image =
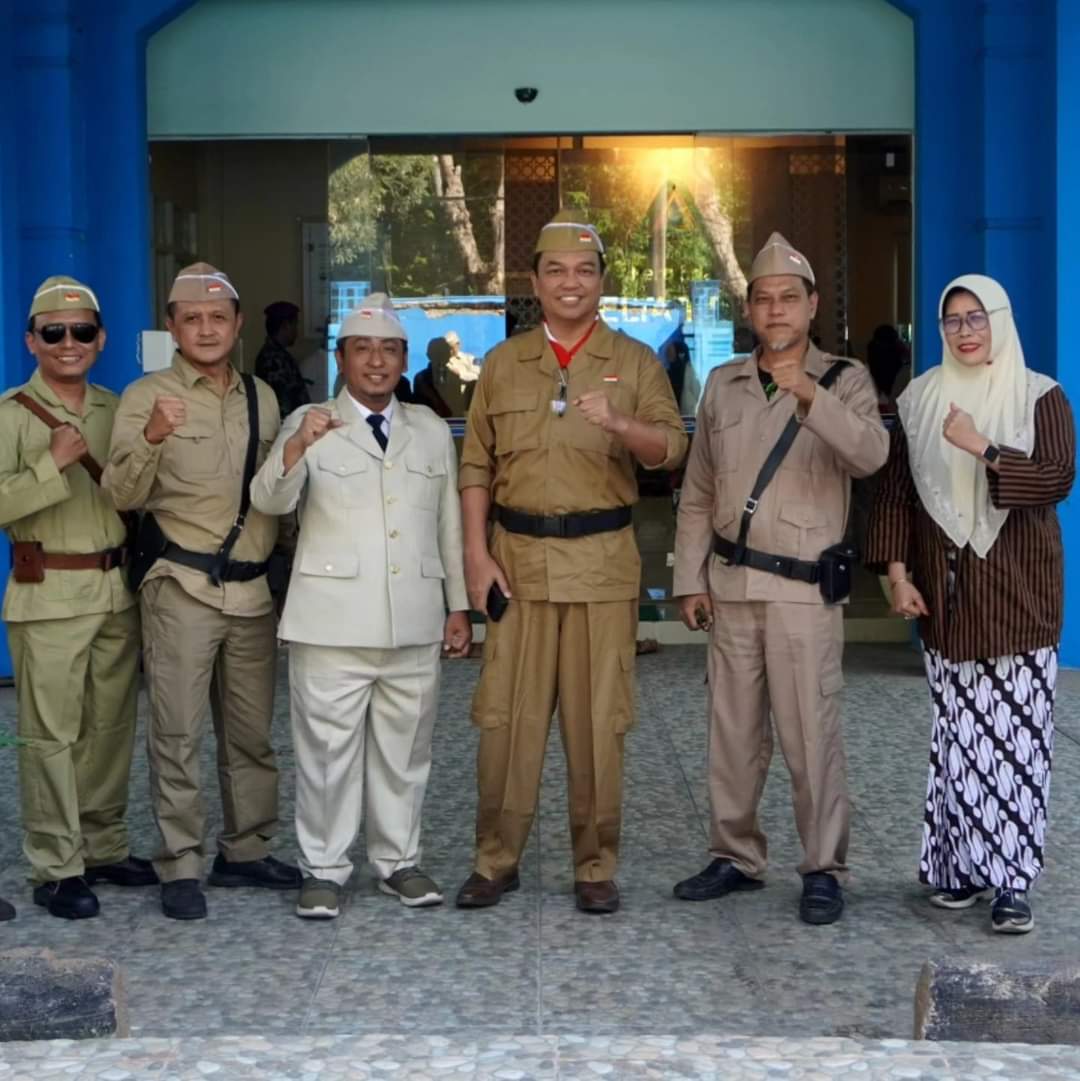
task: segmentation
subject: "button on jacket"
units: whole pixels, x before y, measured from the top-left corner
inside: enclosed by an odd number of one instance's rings
[[[248,442],[248,415],[245,388],[237,372],[230,368],[230,385],[223,398],[203,375],[177,352],[170,369],[144,376],[125,389],[116,418],[104,484],[120,508],[152,511],[167,538],[190,551],[216,553],[231,528],[239,510],[242,476]],[[172,576],[191,597],[228,615],[262,615],[273,608],[265,575],[249,582],[227,582],[215,587],[204,572],[161,559],[151,568],[144,581]],[[278,521],[252,508],[230,557],[235,560],[260,562],[268,558],[277,535]],[[147,442],[143,434],[157,396],[175,396],[186,401],[187,423],[156,446]],[[256,466],[264,460],[280,426],[278,403],[271,389],[258,378],[259,447]]]
[[[768,401],[759,381],[756,354],[714,369],[706,383],[681,492],[677,529],[674,595],[679,596],[710,592],[719,601],[782,601],[823,603],[819,587],[751,568],[729,566],[711,555],[714,530],[731,541],[737,540],[743,509],[765,460],[796,408],[794,395],[779,391]],[[850,506],[850,478],[871,475],[887,460],[889,441],[879,415],[876,393],[866,368],[858,362],[850,362],[829,389],[818,388],[791,449],[761,497],[748,534],[748,547],[769,553],[813,562],[824,549],[843,540]],[[818,380],[838,358],[828,356],[811,345],[806,360],[807,374]]]
[[[668,450],[658,469],[675,469],[685,454],[687,439],[666,374],[649,347],[609,328],[602,320],[567,369],[566,413],[557,416],[550,404],[559,397],[559,366],[541,327],[514,337],[495,348],[485,361],[470,410],[459,475],[459,487],[488,487],[493,502],[531,514],[560,515],[631,505],[637,501],[636,460],[617,437],[588,422],[572,402],[587,391],[604,390],[619,411],[665,430]],[[640,563],[632,528],[573,539],[541,538],[512,534],[495,525],[491,553],[508,574],[515,598],[559,602],[593,602],[637,599],[640,586]]]

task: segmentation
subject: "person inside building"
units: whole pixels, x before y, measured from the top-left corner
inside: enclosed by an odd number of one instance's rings
[[[467,656],[472,641],[463,568],[456,453],[448,426],[425,407],[401,403],[393,392],[407,361],[407,334],[387,294],[370,294],[341,324],[336,351],[345,385],[335,401],[305,409],[289,418],[252,486],[253,504],[267,514],[289,514],[303,499],[304,509],[293,576],[278,636],[288,641],[297,791],[296,822],[304,878],[296,914],[306,918],[333,918],[339,914],[341,894],[354,868],[348,856],[363,818],[366,822],[366,852],[381,889],[411,908],[441,904],[443,891],[420,866],[421,815],[431,763],[431,744],[438,702],[440,658]]]
[[[945,287],[939,306],[943,361],[911,382],[898,400],[899,421],[871,520],[867,562],[888,575],[894,612],[918,621],[933,712],[930,761],[918,878],[931,888],[929,903],[943,909],[962,910],[990,897],[991,928],[996,932],[1020,934],[1034,927],[1030,892],[1043,871],[1054,730],[1054,703],[1064,595],[1062,542],[1055,507],[1069,495],[1075,476],[1075,432],[1070,404],[1058,383],[1027,368],[1008,296],[998,282],[981,275],[964,275]]]
[[[46,278],[34,294],[24,341],[37,366],[28,383],[7,391],[0,400],[0,523],[12,542],[12,571],[2,607],[14,668],[24,853],[30,866],[34,902],[54,916],[72,919],[98,916],[101,904],[91,887],[98,883],[138,887],[158,883],[151,862],[131,855],[125,818],[136,723],[139,628],[136,601],[124,582],[128,529],[100,484],[119,398],[86,378],[107,341],[98,301],[91,288],[67,276]]]
[[[472,705],[472,722],[480,729],[475,867],[456,897],[459,908],[489,907],[520,885],[518,866],[533,822],[550,723],[557,704],[566,761],[576,904],[585,913],[614,913],[621,903],[615,879],[621,826],[623,741],[634,720],[634,663],[641,562],[632,527],[637,465],[670,471],[681,463],[688,441],[664,370],[649,347],[611,329],[598,315],[604,272],[604,248],[596,229],[574,212],[562,212],[539,232],[531,282],[543,313],[543,324],[501,343],[486,357],[470,410],[459,475],[469,596],[473,609],[488,612],[483,667]]]
[[[278,768],[270,737],[276,662],[276,617],[267,578],[268,562],[277,534],[277,520],[249,506],[249,483],[281,427],[277,400],[263,380],[237,372],[229,360],[243,323],[237,290],[225,273],[202,261],[180,270],[169,293],[166,326],[178,344],[171,368],[142,376],[124,391],[116,417],[104,483],[118,508],[143,510],[135,561],[150,712],[147,742],[151,777],[151,800],[162,841],[156,860],[164,915],[177,920],[205,919],[208,904],[199,883],[204,871],[206,812],[201,793],[199,757],[206,711],[211,710],[215,733],[223,818],[208,884],[218,887],[299,888],[300,872],[269,854],[269,842],[278,830]]]
[[[266,339],[256,358],[255,374],[272,389],[278,402],[282,420],[296,409],[310,402],[309,384],[302,374],[298,363],[289,350],[298,340],[300,309],[289,301],[276,301],[264,308]]]
[[[842,916],[850,815],[841,719],[843,602],[850,588],[851,558],[842,545],[850,509],[852,478],[876,472],[886,461],[889,440],[879,417],[873,384],[863,365],[822,354],[808,336],[819,298],[810,261],[774,232],[754,260],[748,278],[747,313],[760,343],[752,355],[713,369],[702,397],[678,509],[673,591],[687,627],[711,631],[708,654],[709,718],[708,761],[711,820],[710,864],[673,888],[677,899],[703,901],[764,887],[767,845],[757,813],[773,750],[771,713],[791,778],[796,824],[803,848],[800,917],[810,924],[830,924]]]

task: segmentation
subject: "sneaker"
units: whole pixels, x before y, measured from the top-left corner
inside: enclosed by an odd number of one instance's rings
[[[196,879],[179,879],[161,883],[161,904],[164,915],[169,918],[179,920],[194,920],[207,918],[207,905],[205,896]]]
[[[398,897],[403,904],[409,907],[427,907],[443,903],[443,895],[436,883],[417,866],[408,866],[397,870],[388,878],[379,882],[380,891]]]
[[[967,887],[958,889],[936,889],[929,895],[929,903],[936,907],[952,910],[960,910],[969,908],[975,905],[980,899],[992,896],[994,892],[990,889],[979,887]]]
[[[996,892],[991,908],[992,928],[994,932],[1010,934],[1023,934],[1032,930],[1034,926],[1033,914],[1025,891],[1000,889]]]
[[[339,902],[341,887],[334,881],[313,877],[304,877],[296,909],[297,916],[309,919],[329,919],[336,918],[340,911]]]
[[[718,898],[735,891],[756,890],[764,887],[763,881],[749,877],[739,870],[729,859],[717,858],[698,874],[677,883],[673,889],[674,896],[679,899],[690,901],[703,901]]]

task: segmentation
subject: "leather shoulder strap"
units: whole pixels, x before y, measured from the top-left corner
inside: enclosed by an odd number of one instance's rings
[[[48,427],[54,430],[63,426],[65,422],[58,419],[40,404],[28,395],[21,391],[11,396],[11,399],[17,402],[33,414]],[[102,477],[102,468],[88,452],[79,459],[80,463],[86,470],[94,481],[100,485]]]

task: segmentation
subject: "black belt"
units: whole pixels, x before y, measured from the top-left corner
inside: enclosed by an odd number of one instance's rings
[[[807,561],[763,552],[748,548],[742,548],[741,558],[735,559],[739,547],[734,543],[714,533],[713,540],[713,552],[731,565],[742,565],[790,579],[816,584],[820,579],[820,561]]]
[[[617,507],[574,514],[549,516],[528,514],[495,504],[493,509],[495,520],[510,532],[538,537],[575,538],[606,532],[616,531],[632,524],[632,507],[627,505]]]
[[[161,558],[213,575],[218,565],[218,556],[213,553],[205,553],[190,551],[170,541],[161,553]],[[253,580],[265,574],[268,568],[268,561],[254,562],[250,561],[228,560],[217,573],[218,580],[240,582]]]

